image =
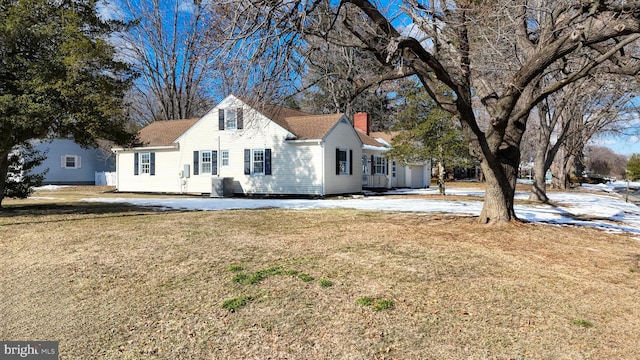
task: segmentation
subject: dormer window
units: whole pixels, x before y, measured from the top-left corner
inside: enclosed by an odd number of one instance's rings
[[[243,115],[242,108],[233,108],[219,109],[219,130],[234,130],[243,128]]]

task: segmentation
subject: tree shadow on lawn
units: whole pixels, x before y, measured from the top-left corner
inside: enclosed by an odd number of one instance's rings
[[[0,227],[4,226],[64,222],[92,219],[114,218],[125,217],[148,216],[160,215],[169,212],[185,212],[185,210],[172,210],[164,208],[160,211],[153,207],[143,207],[120,203],[101,203],[79,202],[72,202],[70,203],[58,203],[15,205],[7,205],[0,208],[0,221],[7,218],[16,218],[17,222],[0,223]],[[83,216],[76,218],[65,217],[68,215],[96,215],[94,216]],[[50,218],[58,215],[63,216],[62,218]]]

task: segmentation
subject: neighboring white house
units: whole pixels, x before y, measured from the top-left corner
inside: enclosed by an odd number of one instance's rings
[[[234,95],[230,95],[200,119],[157,121],[140,130],[140,136],[143,146],[135,148],[113,148],[116,154],[117,190],[124,192],[158,192],[163,193],[216,194],[221,184],[232,189],[224,189],[236,194],[321,196],[339,194],[360,193],[364,187],[380,187],[389,188],[398,184],[397,175],[401,173],[382,156],[389,149],[389,145],[355,129],[343,114],[316,115],[272,105],[246,102]]]

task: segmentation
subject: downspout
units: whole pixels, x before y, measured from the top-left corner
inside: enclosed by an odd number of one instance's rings
[[[324,143],[321,139],[320,141],[321,153],[321,165],[322,163],[321,170],[321,197],[325,197],[325,166],[326,168],[325,159],[325,150]]]

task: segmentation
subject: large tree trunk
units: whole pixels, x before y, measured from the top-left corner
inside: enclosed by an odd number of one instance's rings
[[[517,219],[514,209],[514,198],[520,154],[519,148],[515,147],[511,147],[499,151],[494,161],[490,161],[485,158],[481,163],[482,170],[484,174],[486,182],[486,192],[482,211],[479,218],[479,222],[485,224],[493,224],[510,222]]]
[[[546,169],[545,164],[546,154],[546,150],[541,146],[536,152],[534,160],[533,173],[533,182],[529,198],[530,201],[533,201],[547,203],[549,199],[546,193]]]
[[[546,180],[545,176],[547,167],[546,166],[547,150],[549,146],[549,137],[542,135],[543,131],[540,129],[539,143],[534,155],[533,178],[533,183],[530,194],[529,200],[532,201],[547,203],[549,200],[546,191]]]

